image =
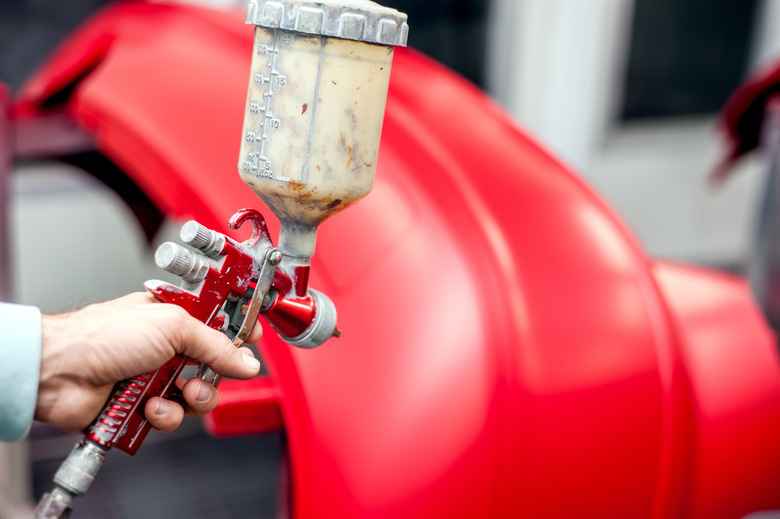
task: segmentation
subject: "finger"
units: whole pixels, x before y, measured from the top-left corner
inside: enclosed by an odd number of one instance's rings
[[[182,330],[184,334],[180,352],[201,362],[206,364],[213,370],[222,375],[239,379],[246,379],[254,377],[260,370],[260,362],[252,356],[242,354],[224,334],[206,326],[195,319],[186,320],[187,326]]]
[[[251,356],[249,357],[256,358],[255,355],[254,351],[250,348],[246,346],[242,346],[237,350],[244,355]]]
[[[246,342],[250,344],[256,344],[262,338],[263,334],[263,328],[259,322],[257,322],[249,336],[247,337]]]
[[[144,409],[145,417],[155,429],[165,432],[170,432],[177,428],[182,422],[184,415],[184,410],[182,406],[177,403],[158,397],[152,397],[147,402]]]
[[[192,415],[203,415],[213,410],[218,401],[218,392],[214,387],[201,379],[196,377],[189,380],[183,387],[182,392],[188,408],[186,412]]]

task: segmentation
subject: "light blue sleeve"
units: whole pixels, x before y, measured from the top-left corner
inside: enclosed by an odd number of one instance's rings
[[[2,370],[0,377],[0,441],[15,441],[26,435],[31,427],[37,399],[41,357],[41,312],[37,307],[0,303],[0,355]]]

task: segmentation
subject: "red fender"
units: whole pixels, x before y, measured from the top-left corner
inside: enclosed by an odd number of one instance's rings
[[[289,436],[295,516],[303,518],[560,517],[647,517],[732,518],[780,504],[780,383],[775,343],[743,283],[728,276],[650,262],[629,232],[591,189],[520,130],[501,110],[475,88],[419,54],[399,48],[396,55],[373,194],[322,227],[312,270],[312,285],[330,295],[338,307],[342,337],[314,350],[295,350],[268,333],[260,346],[272,379],[223,385],[221,406],[210,421],[216,433],[251,433],[282,422]],[[103,11],[77,33],[27,86],[17,103],[17,118],[36,117],[67,86],[66,113],[96,137],[98,145],[168,216],[193,218],[226,233],[228,217],[239,207],[262,205],[238,178],[236,167],[253,33],[240,15],[182,6],[130,3]]]

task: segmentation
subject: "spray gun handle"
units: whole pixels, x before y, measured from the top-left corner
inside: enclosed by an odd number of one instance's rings
[[[87,439],[107,450],[114,446],[131,455],[135,454],[151,428],[143,413],[146,402],[153,396],[160,396],[167,399],[182,401],[181,391],[176,387],[175,382],[188,362],[188,358],[178,354],[157,370],[128,379],[117,385],[112,396],[102,411],[86,431],[85,435]]]

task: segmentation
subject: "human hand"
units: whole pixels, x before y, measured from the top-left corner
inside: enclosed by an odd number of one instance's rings
[[[42,347],[41,372],[35,418],[39,420],[66,430],[79,432],[86,428],[103,408],[116,382],[156,369],[179,353],[210,366],[216,373],[233,378],[248,379],[258,374],[261,365],[248,348],[237,349],[225,335],[208,327],[175,305],[157,303],[151,294],[138,292],[110,301],[91,305],[72,313],[42,316]],[[214,387],[197,377],[180,385],[186,403],[185,407],[175,402],[158,397],[151,397],[144,408],[145,417],[157,430],[170,431],[179,426],[185,413],[199,415],[209,412],[217,405],[218,395]],[[258,324],[248,342],[254,342],[260,338],[261,328]]]

